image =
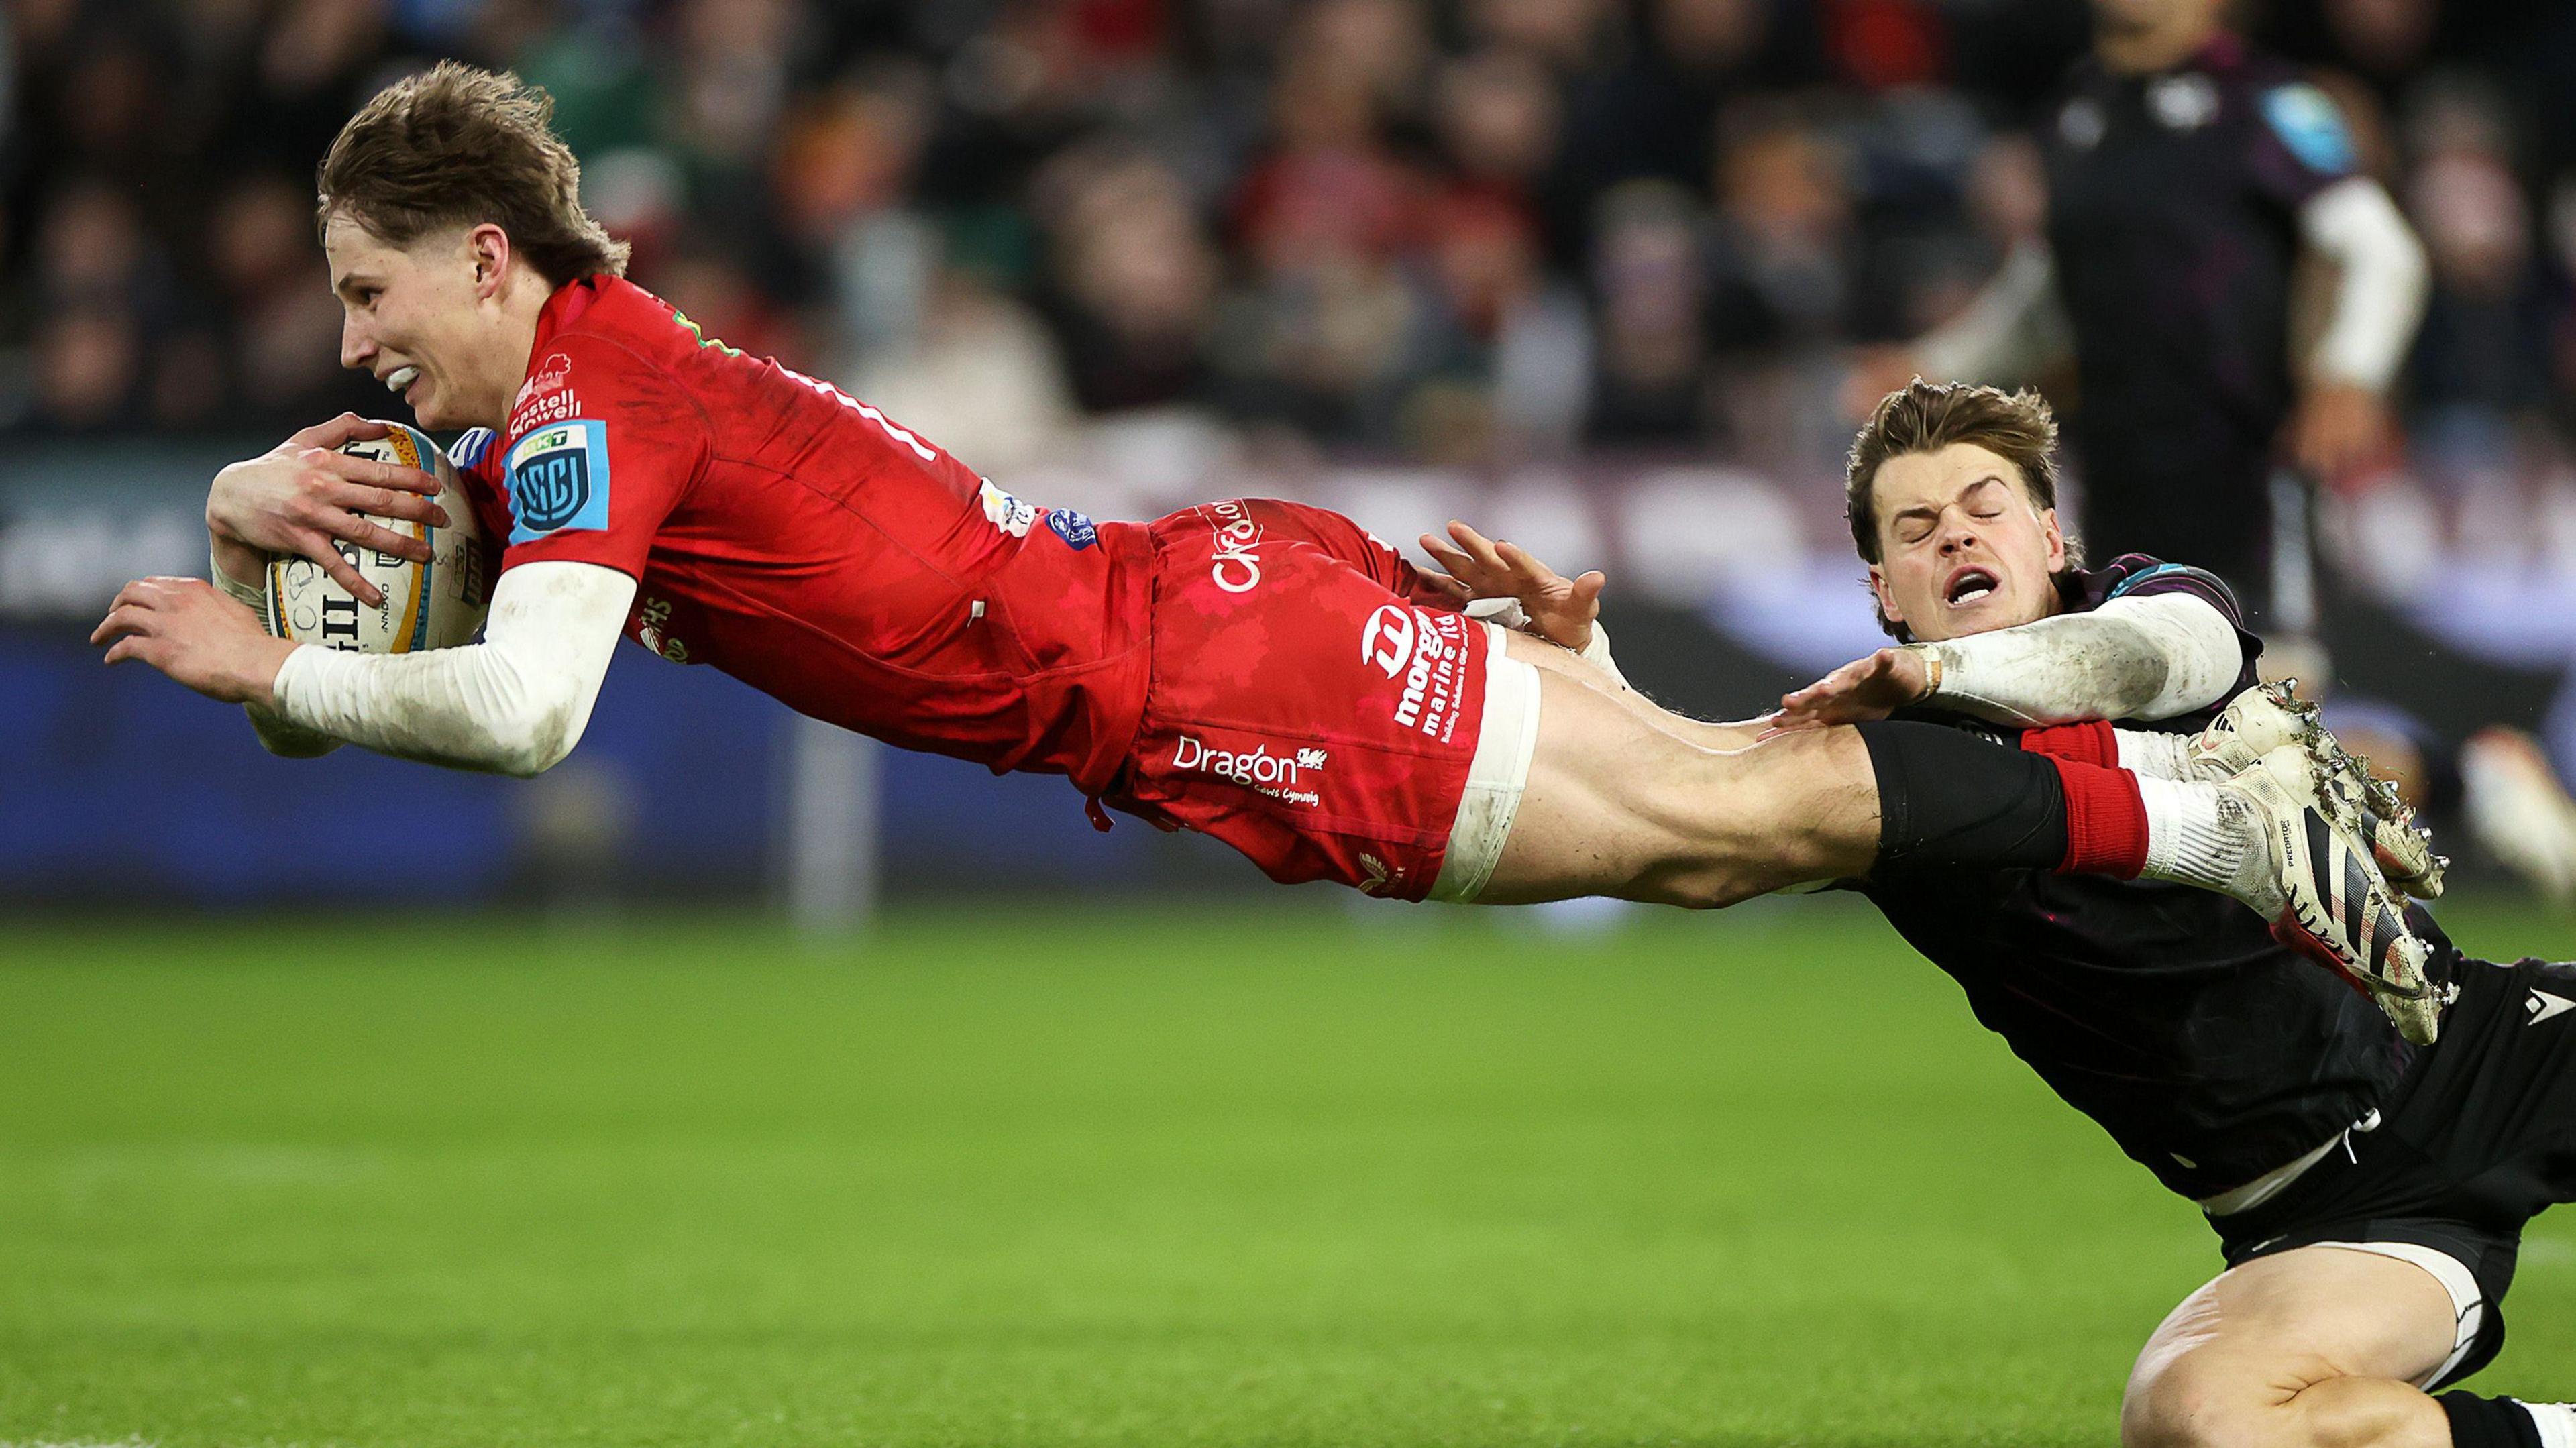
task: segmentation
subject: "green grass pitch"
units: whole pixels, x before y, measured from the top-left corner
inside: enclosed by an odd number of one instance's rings
[[[1973,1024],[1954,988],[1850,902],[1773,902],[1715,918],[1648,913],[1607,934],[1552,934],[1520,914],[1319,908],[1311,894],[1259,910],[915,909],[864,946],[815,950],[741,919],[566,927],[478,919],[15,927],[0,972],[0,1444],[325,1445],[1316,1444],[2107,1444],[2131,1354],[2173,1301],[2215,1269],[2207,1230]],[[2539,1223],[2510,1306],[2514,1342],[2483,1386],[2567,1397],[2576,1353],[2576,1212]],[[2567,925],[2505,906],[2459,907],[2454,929],[2486,953],[2576,953]]]

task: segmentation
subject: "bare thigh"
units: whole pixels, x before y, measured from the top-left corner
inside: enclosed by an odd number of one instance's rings
[[[2328,1445],[2447,1448],[2451,1437],[2441,1406],[2409,1382],[2439,1368],[2454,1348],[2456,1319],[2450,1295],[2428,1271],[2407,1261],[2331,1246],[2311,1246],[2251,1260],[2214,1278],[2179,1304],[2145,1345],[2127,1383],[2122,1406],[2122,1440],[2126,1448]]]
[[[1621,689],[1602,670],[1564,648],[1524,635],[1509,635],[1511,656],[1529,662],[1545,673],[1556,673],[1603,694],[1645,725],[1692,745],[1720,749],[1738,748],[1750,742],[1752,727],[1742,723],[1718,723],[1696,719],[1667,709],[1633,688]]]
[[[1875,859],[1879,827],[1874,776],[1858,734],[1850,729],[1804,731],[1744,748],[1712,748],[1686,738],[1685,721],[1638,698],[1596,688],[1561,657],[1529,657],[1541,670],[1540,728],[1528,784],[1495,872],[1478,899],[1486,903],[1523,903],[1591,894],[1700,907],[1721,906],[1794,883],[1863,873]]]

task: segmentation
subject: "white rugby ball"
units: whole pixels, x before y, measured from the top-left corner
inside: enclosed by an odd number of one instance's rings
[[[273,636],[347,651],[394,654],[471,644],[481,628],[489,605],[490,570],[480,529],[451,461],[431,439],[411,427],[395,424],[384,439],[350,441],[340,449],[343,453],[432,472],[442,485],[437,499],[452,520],[448,527],[373,517],[369,520],[396,532],[429,540],[433,557],[425,565],[344,542],[336,545],[344,558],[385,595],[384,605],[365,605],[308,558],[274,555],[267,570],[264,621]]]

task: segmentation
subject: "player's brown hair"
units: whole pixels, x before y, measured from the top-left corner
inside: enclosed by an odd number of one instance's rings
[[[1874,482],[1879,469],[1893,457],[1935,452],[1959,442],[1982,446],[2014,465],[2034,506],[2053,510],[2057,501],[2056,449],[2059,431],[2049,405],[2037,392],[2026,389],[2008,394],[1991,386],[1966,383],[1930,383],[1919,377],[1883,398],[1857,435],[1849,453],[1845,511],[1859,555],[1869,563],[1882,561],[1874,508]]]
[[[507,232],[514,248],[540,274],[557,285],[590,275],[623,276],[629,250],[588,215],[579,200],[579,164],[568,147],[551,131],[552,97],[518,78],[449,61],[385,87],[344,125],[318,169],[316,226],[325,231],[334,214],[346,214],[374,236],[394,246],[406,246],[433,231],[492,222]]]
[[[2008,394],[1992,386],[1959,382],[1933,383],[1918,377],[1882,399],[1856,437],[1849,454],[1845,511],[1859,557],[1873,565],[1883,560],[1874,507],[1874,484],[1879,469],[1893,457],[1936,452],[1955,443],[1973,443],[2012,463],[2033,506],[2045,511],[2057,507],[2056,449],[2059,429],[2047,401],[2028,388]],[[2069,567],[2081,564],[2081,545],[2071,531],[2065,535]],[[1900,638],[1908,636],[1879,610],[1881,626]]]

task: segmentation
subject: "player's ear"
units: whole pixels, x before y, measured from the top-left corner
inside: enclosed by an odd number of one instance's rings
[[[2064,571],[2068,565],[2068,553],[2066,541],[2057,510],[2053,507],[2042,510],[2039,515],[2047,547],[2047,571],[2053,574]]]
[[[1890,624],[1901,624],[1905,621],[1881,566],[1872,563],[1869,567],[1869,581],[1883,619]]]
[[[473,227],[466,237],[467,252],[474,268],[474,282],[478,300],[489,300],[500,291],[508,273],[511,250],[510,237],[499,225],[486,222]]]

